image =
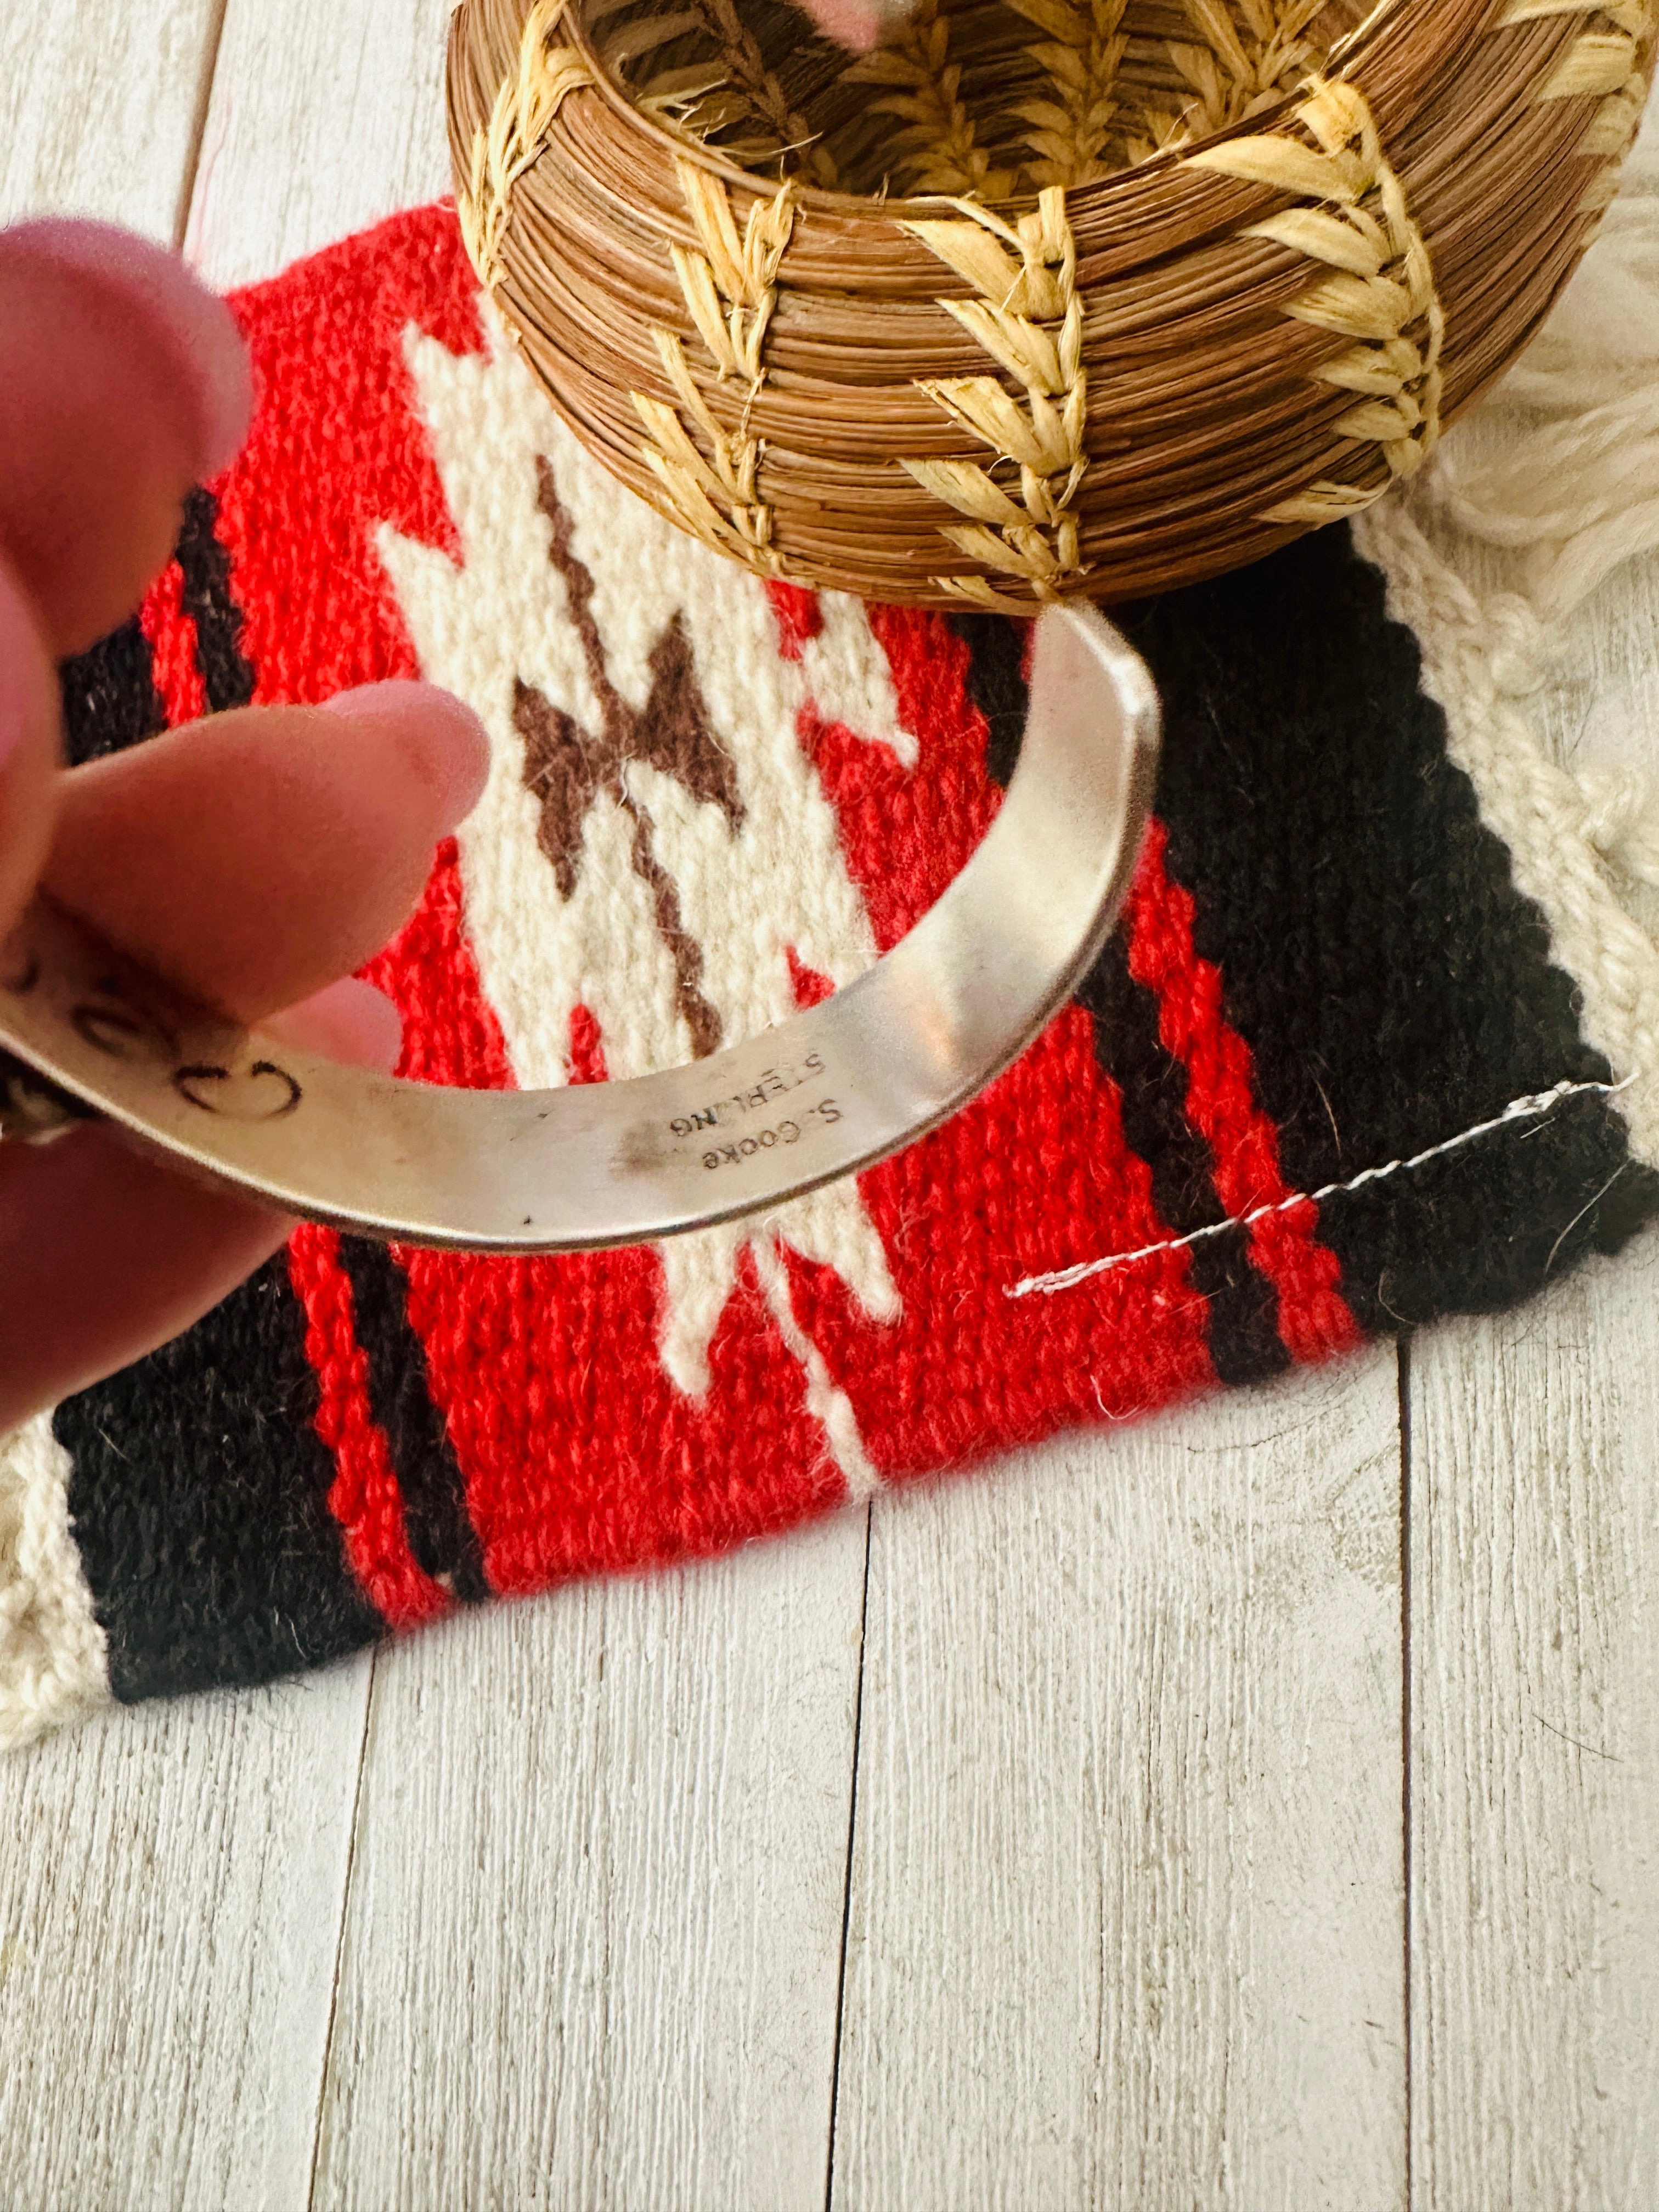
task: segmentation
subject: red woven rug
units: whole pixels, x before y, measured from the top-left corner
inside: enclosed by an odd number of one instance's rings
[[[620,1255],[526,1261],[382,1250],[314,1228],[186,1339],[27,1431],[0,1460],[0,1736],[13,1740],[94,1702],[271,1678],[486,1599],[726,1547],[1073,1424],[1122,1419],[1218,1384],[1245,1384],[1449,1311],[1503,1305],[1653,1212],[1659,1182],[1632,1151],[1632,1024],[1610,975],[1628,952],[1587,849],[1516,802],[1517,754],[1482,677],[1480,628],[1407,524],[1369,524],[1370,562],[1346,526],[1302,541],[1249,573],[1121,613],[1164,692],[1167,737],[1158,814],[1121,932],[1076,1001],[982,1101],[902,1158],[753,1224]],[[1021,741],[1023,631],[1003,618],[882,609],[762,583],[675,532],[595,468],[488,326],[449,211],[406,215],[241,298],[262,399],[243,461],[192,502],[177,556],[135,623],[64,672],[71,749],[86,758],[214,709],[422,673],[461,692],[486,719],[497,753],[485,801],[438,860],[422,910],[372,972],[405,1012],[408,1074],[450,1085],[537,1086],[638,1073],[757,1030],[857,975],[941,893],[991,819]]]

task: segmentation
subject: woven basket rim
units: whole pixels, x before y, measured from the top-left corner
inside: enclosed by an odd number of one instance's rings
[[[579,0],[572,0],[561,27],[590,69],[591,87],[623,120],[677,160],[705,170],[726,184],[765,198],[777,192],[778,182],[738,164],[720,151],[674,131],[637,106],[612,77],[590,34]],[[1094,210],[1113,197],[1179,167],[1200,149],[1271,131],[1291,112],[1305,94],[1300,88],[1279,102],[1218,131],[1066,191],[1069,208]],[[803,211],[817,211],[846,220],[896,222],[925,219],[960,202],[947,193],[885,197],[836,191],[796,178],[789,180],[793,204]],[[1331,47],[1322,76],[1328,81],[1341,81],[1352,65],[1371,52],[1382,34],[1410,15],[1404,0],[1376,0],[1367,15]],[[1037,193],[1029,191],[986,204],[989,212],[1008,210],[1018,213],[1037,205]]]

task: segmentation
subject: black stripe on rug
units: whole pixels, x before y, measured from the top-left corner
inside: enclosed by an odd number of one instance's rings
[[[212,493],[199,488],[189,494],[176,556],[183,575],[182,606],[196,626],[198,664],[211,711],[220,713],[247,706],[253,701],[257,673],[240,649],[244,619],[232,592],[230,556],[216,534],[220,505]]]
[[[442,1418],[432,1399],[423,1349],[407,1317],[408,1281],[403,1269],[385,1247],[347,1236],[340,1240],[340,1261],[352,1285],[357,1342],[368,1358],[370,1411],[386,1437],[402,1492],[410,1546],[419,1566],[465,1603],[479,1603],[490,1596],[478,1538],[467,1511],[464,1480]]]
[[[261,1683],[343,1656],[380,1638],[385,1625],[349,1572],[340,1531],[325,1502],[337,1468],[313,1428],[319,1391],[304,1351],[304,1316],[290,1285],[286,1254],[278,1255],[185,1337],[58,1408],[53,1426],[72,1463],[67,1497],[71,1523],[96,1613],[108,1640],[112,1691],[123,1702],[198,1688]]]
[[[337,1470],[313,1430],[319,1389],[305,1356],[303,1317],[282,1255],[175,1344],[60,1407],[53,1425],[73,1463],[70,1490],[74,1526],[98,1614],[108,1637],[113,1692],[125,1700],[223,1682],[254,1683],[315,1665],[376,1639],[384,1626],[352,1577],[325,1498]],[[465,1515],[459,1473],[427,1389],[423,1352],[406,1319],[404,1277],[387,1254],[347,1243],[362,1342],[368,1358],[371,1403],[391,1442],[417,1559],[466,1602],[487,1595],[477,1540]],[[165,726],[149,644],[136,618],[60,671],[70,757],[76,763],[106,757],[160,733]],[[178,553],[204,685],[215,712],[247,704],[256,690],[212,495],[198,490],[189,498]]]
[[[1559,1083],[1607,1081],[1607,1066],[1578,1034],[1573,981],[1551,963],[1546,921],[1511,884],[1508,850],[1481,823],[1474,787],[1448,757],[1443,713],[1422,691],[1417,640],[1387,617],[1384,581],[1340,527],[1308,537],[1254,568],[1126,612],[1121,625],[1150,664],[1164,699],[1164,744],[1158,804],[1168,829],[1170,872],[1194,891],[1196,950],[1223,971],[1229,1018],[1253,1048],[1258,1100],[1279,1127],[1283,1171],[1290,1187],[1309,1191],[1429,1148]],[[1659,1178],[1629,1158],[1622,1121],[1601,1097],[1571,1100],[1542,1123],[1516,1124],[1421,1168],[1327,1201],[1319,1234],[1342,1258],[1345,1294],[1367,1330],[1407,1328],[1446,1311],[1498,1309],[1523,1298],[1587,1250],[1611,1250],[1659,1206]]]
[[[1076,997],[1091,1017],[1097,1059],[1121,1092],[1124,1135],[1131,1150],[1152,1168],[1153,1200],[1159,1218],[1173,1235],[1184,1237],[1225,1218],[1213,1185],[1214,1155],[1186,1116],[1188,1073],[1161,1043],[1156,995],[1132,978],[1121,933],[1115,934]],[[1285,1370],[1290,1359],[1278,1332],[1278,1294],[1249,1261],[1243,1228],[1200,1241],[1190,1249],[1189,1279],[1207,1301],[1210,1349],[1218,1376],[1226,1383],[1254,1382]]]
[[[987,723],[986,769],[991,781],[1004,790],[1012,781],[1023,741],[1029,701],[1023,668],[1028,628],[1024,623],[994,613],[964,612],[949,616],[950,626],[969,647],[969,658],[966,687],[969,698]]]
[[[1417,640],[1387,617],[1384,582],[1338,526],[1224,578],[1115,611],[1115,620],[1147,660],[1163,699],[1164,738],[1157,807],[1169,831],[1169,871],[1195,895],[1195,949],[1223,972],[1228,1019],[1252,1048],[1259,1103],[1279,1127],[1282,1170],[1291,1188],[1310,1191],[1430,1148],[1561,1082],[1606,1082],[1607,1066],[1578,1034],[1572,979],[1551,963],[1545,919],[1512,885],[1507,848],[1481,823],[1474,787],[1449,757],[1442,711],[1422,692]],[[1520,1301],[1589,1250],[1612,1251],[1659,1208],[1659,1176],[1631,1158],[1616,1107],[1589,1095],[1412,1170],[1326,1201],[1319,1233],[1342,1259],[1344,1294],[1368,1331],[1406,1328],[1443,1312],[1496,1310]],[[988,719],[990,772],[1005,783],[1017,758],[1024,710],[1024,625],[991,614],[951,617],[972,652],[969,693]],[[1091,977],[1079,998],[1121,1014],[1109,975]],[[1103,1060],[1123,1081],[1114,1046],[1102,1036]]]
[[[1091,1018],[1097,1060],[1121,1094],[1125,1139],[1131,1151],[1149,1165],[1158,1217],[1174,1235],[1184,1237],[1223,1220],[1224,1213],[1213,1188],[1213,1153],[1186,1116],[1187,1072],[1161,1043],[1156,995],[1133,981],[1121,929],[1075,995]],[[1243,1230],[1205,1240],[1192,1248],[1189,1279],[1206,1301],[1209,1345],[1217,1375],[1226,1383],[1248,1383],[1279,1373],[1290,1363],[1278,1331],[1277,1293],[1249,1263]],[[994,614],[952,615],[951,625],[969,647],[969,695],[987,723],[986,766],[990,780],[1006,788],[1018,763],[1029,702],[1023,672],[1026,625]]]
[[[63,664],[59,672],[66,757],[70,765],[81,765],[118,752],[162,732],[166,726],[166,710],[154,683],[154,653],[137,616],[88,650]]]

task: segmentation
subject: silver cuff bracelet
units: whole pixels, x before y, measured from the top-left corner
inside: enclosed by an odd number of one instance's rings
[[[1158,702],[1145,665],[1101,615],[1083,607],[1048,610],[1036,624],[1029,716],[1018,769],[996,819],[968,866],[908,937],[853,984],[773,1030],[693,1064],[631,1080],[537,1092],[468,1091],[420,1085],[323,1060],[205,1013],[42,899],[28,909],[0,955],[0,1136],[35,1142],[89,1115],[103,1116],[188,1170],[230,1184],[287,1213],[408,1244],[526,1253],[595,1249],[647,1242],[763,1211],[892,1154],[946,1119],[1013,1061],[1067,998],[1095,958],[1127,893],[1151,805],[1158,739]]]

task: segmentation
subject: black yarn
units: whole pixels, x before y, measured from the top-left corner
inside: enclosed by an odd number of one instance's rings
[[[187,1335],[58,1409],[54,1431],[72,1461],[68,1509],[97,1616],[107,1637],[112,1692],[123,1702],[219,1685],[260,1683],[338,1658],[378,1638],[385,1625],[354,1582],[326,1498],[337,1468],[313,1428],[319,1389],[304,1352],[304,1316],[289,1283],[286,1255],[279,1255]]]
[[[54,1430],[73,1461],[69,1505],[95,1609],[108,1639],[112,1692],[125,1702],[196,1687],[264,1681],[338,1657],[377,1638],[384,1626],[351,1577],[325,1498],[336,1468],[313,1428],[318,1388],[303,1352],[304,1322],[281,1255],[184,1339],[58,1408]],[[154,682],[152,650],[137,618],[60,670],[67,750],[75,765],[118,752],[161,732],[167,718]],[[229,562],[216,538],[217,502],[200,490],[190,495],[178,556],[185,577],[185,603],[196,619],[199,668],[215,709],[251,700],[255,678],[240,652],[240,617],[229,596]]]
[[[1211,1147],[1186,1118],[1187,1071],[1161,1044],[1155,995],[1132,979],[1121,932],[1115,934],[1077,996],[1094,1020],[1097,1057],[1120,1089],[1125,1138],[1130,1148],[1152,1168],[1154,1203],[1159,1218],[1176,1237],[1212,1225],[1225,1218],[1213,1184],[1214,1163]],[[1191,1249],[1190,1280],[1209,1303],[1209,1346],[1218,1376],[1224,1383],[1241,1384],[1262,1380],[1287,1368],[1290,1359],[1278,1333],[1278,1293],[1249,1261],[1243,1229],[1205,1239]]]
[[[1607,1081],[1608,1066],[1579,1036],[1572,981],[1551,963],[1545,919],[1512,885],[1507,848],[1480,822],[1474,788],[1448,757],[1443,712],[1422,690],[1417,641],[1387,617],[1383,578],[1356,553],[1346,527],[1305,538],[1255,568],[1133,610],[1124,624],[1160,684],[1166,727],[1158,806],[1169,829],[1168,867],[1196,894],[1196,949],[1224,970],[1229,1018],[1254,1048],[1258,1100],[1280,1128],[1282,1170],[1291,1188],[1310,1189],[1424,1149],[1562,1081]],[[1406,1328],[1443,1312],[1492,1310],[1518,1301],[1586,1250],[1613,1249],[1659,1206],[1659,1177],[1628,1158],[1622,1121],[1601,1099],[1579,1098],[1525,1134],[1509,1131],[1322,1208],[1321,1234],[1343,1258],[1345,1294],[1368,1329]]]
[[[1023,741],[1028,708],[1028,693],[1023,671],[1027,626],[1022,623],[994,613],[962,612],[950,617],[951,626],[969,646],[970,656],[967,682],[969,698],[984,717],[988,726],[986,771],[994,783],[1005,789],[1012,781]]]
[[[86,652],[63,663],[59,673],[67,758],[73,766],[108,756],[165,731],[166,710],[154,683],[154,652],[136,616]],[[232,593],[229,556],[216,534],[220,504],[211,493],[198,487],[186,498],[175,556],[183,576],[182,605],[196,625],[198,665],[211,711],[219,712],[251,704],[256,690],[257,674],[241,651],[243,617]]]
[[[153,650],[136,617],[86,653],[66,661],[59,671],[66,756],[73,766],[108,756],[161,732],[166,726],[165,708],[155,686]]]
[[[183,578],[182,607],[195,624],[198,643],[197,659],[211,711],[218,713],[248,706],[255,696],[257,672],[240,651],[244,619],[232,593],[230,557],[216,534],[220,503],[210,492],[198,488],[188,495],[177,556]]]
[[[1422,690],[1417,641],[1387,618],[1384,583],[1340,526],[1307,538],[1245,571],[1115,611],[1115,619],[1147,660],[1163,697],[1164,741],[1157,806],[1167,827],[1169,872],[1196,896],[1195,949],[1223,971],[1228,1019],[1253,1048],[1257,1100],[1279,1128],[1282,1174],[1291,1188],[1311,1190],[1425,1149],[1560,1081],[1607,1081],[1607,1065],[1579,1036],[1573,981],[1551,963],[1545,918],[1512,884],[1507,849],[1480,822],[1474,788],[1448,757],[1443,714]],[[1631,1158],[1616,1107],[1584,1097],[1559,1107],[1544,1124],[1480,1140],[1425,1167],[1325,1202],[1319,1231],[1343,1261],[1343,1292],[1368,1330],[1396,1331],[1447,1312],[1493,1310],[1519,1301],[1589,1250],[1613,1251],[1659,1209],[1659,1175]],[[1193,1153],[1179,1135],[1180,1071],[1163,1071],[1115,945],[1078,994],[1095,1020],[1097,1055],[1122,1089],[1132,1145],[1152,1164],[1159,1211],[1179,1235],[1195,1226]],[[988,720],[988,769],[1000,783],[1011,777],[1024,716],[1024,626],[1002,617],[953,616],[973,654],[969,693]],[[1230,1321],[1216,1334],[1216,1359],[1251,1361],[1253,1339],[1229,1345]],[[1239,1277],[1224,1285],[1222,1313],[1237,1317]],[[1213,1265],[1201,1245],[1193,1250],[1196,1280]]]
[[[410,1547],[422,1570],[447,1585],[464,1603],[478,1603],[489,1596],[479,1540],[467,1513],[463,1477],[443,1420],[431,1397],[424,1349],[407,1318],[407,1277],[387,1249],[365,1240],[348,1237],[341,1239],[340,1260],[352,1285],[357,1340],[368,1362],[368,1391],[372,1416],[387,1437],[404,1504]]]

